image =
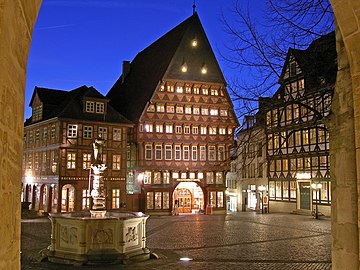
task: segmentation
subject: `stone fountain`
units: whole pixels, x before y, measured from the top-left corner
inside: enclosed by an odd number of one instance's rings
[[[104,143],[103,139],[99,138],[93,143],[95,163],[91,166],[93,173],[93,188],[90,193],[93,199],[93,204],[91,212],[72,212],[51,214],[50,218],[52,225],[51,245],[46,250],[42,251],[43,255],[51,262],[76,265],[91,264],[114,263],[127,263],[133,261],[140,261],[150,259],[150,252],[146,247],[146,222],[149,216],[139,212],[122,212],[106,211],[105,202],[105,190],[104,186],[103,173],[106,169],[106,165],[101,160],[101,156]]]

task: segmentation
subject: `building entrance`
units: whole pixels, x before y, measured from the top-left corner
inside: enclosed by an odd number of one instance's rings
[[[298,204],[298,209],[306,210],[310,210],[311,208],[311,193],[310,182],[298,182],[298,199],[299,197]]]
[[[175,200],[179,201],[178,202],[178,212],[181,213],[193,213],[193,214],[201,212],[204,210],[204,195],[202,190],[200,186],[194,182],[180,182],[175,189],[173,195],[173,205],[175,204]]]

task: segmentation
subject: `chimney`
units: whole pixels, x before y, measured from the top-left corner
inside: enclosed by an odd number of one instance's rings
[[[123,61],[122,68],[122,84],[124,81],[126,76],[127,76],[130,71],[130,61]]]
[[[252,115],[246,115],[245,118],[246,125],[246,129],[248,129],[254,126],[254,116]]]

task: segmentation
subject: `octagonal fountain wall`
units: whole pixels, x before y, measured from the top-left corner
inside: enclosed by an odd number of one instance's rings
[[[92,217],[89,212],[75,212],[71,213],[52,214],[50,217],[52,224],[52,229],[51,244],[46,251],[46,255],[49,261],[58,263],[73,264],[110,263],[126,263],[129,261],[145,260],[150,258],[150,252],[146,247],[146,222],[149,216],[145,215],[140,212],[106,212],[105,217]]]

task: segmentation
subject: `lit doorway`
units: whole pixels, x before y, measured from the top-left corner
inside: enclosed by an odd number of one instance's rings
[[[68,184],[69,185],[64,185],[62,189],[61,206],[61,212],[70,212],[74,211],[74,202],[75,190],[73,186]]]
[[[173,196],[173,205],[175,204],[175,200],[179,201],[178,202],[178,207],[179,213],[190,213],[195,214],[204,211],[204,194],[202,189],[199,185],[194,182],[180,182],[174,191]]]
[[[298,192],[297,196],[298,200],[297,204],[297,208],[301,210],[311,210],[311,190],[310,181],[298,181],[297,183],[298,187],[297,192]]]

